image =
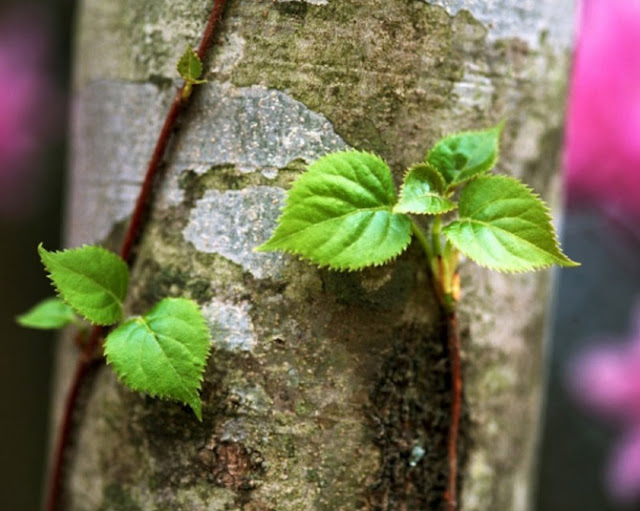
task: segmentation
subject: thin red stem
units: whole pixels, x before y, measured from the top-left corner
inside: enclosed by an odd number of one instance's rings
[[[147,211],[153,186],[155,184],[157,175],[177,120],[180,114],[188,104],[192,95],[182,95],[189,84],[185,83],[177,90],[158,137],[151,157],[148,163],[145,175],[120,252],[121,257],[130,264],[132,260],[131,255],[142,229],[144,217]],[[226,4],[226,0],[215,0],[199,46],[196,52],[201,60],[204,60],[212,43],[214,34]]]
[[[449,353],[451,377],[451,417],[448,435],[448,447],[447,445],[449,468],[448,481],[447,488],[445,492],[445,501],[447,511],[455,511],[457,507],[457,484],[458,462],[457,462],[459,430],[462,404],[462,393],[461,348],[455,311],[447,312],[447,341]]]
[[[105,331],[104,327],[94,327],[82,353],[77,362],[75,371],[66,400],[54,450],[45,505],[45,511],[57,511],[60,498],[65,455],[73,427],[73,421],[81,389],[91,366],[96,360],[98,350]],[[179,115],[187,107],[191,95],[182,96],[187,84],[183,84],[177,91],[167,114],[147,167],[145,175],[120,252],[121,257],[131,266],[133,260],[132,253],[142,230],[152,191],[172,133]],[[215,0],[197,51],[199,58],[205,60],[226,4],[226,0]],[[98,360],[102,360],[102,352]]]
[[[68,391],[54,450],[45,509],[49,511],[56,511],[60,497],[64,459],[73,425],[73,418],[82,386],[91,367],[96,360],[95,353],[102,335],[103,327],[94,326],[77,363],[74,374]]]
[[[161,164],[167,146],[176,121],[183,107],[184,103],[182,96],[183,85],[179,90],[174,98],[164,122],[146,171],[145,175],[124,240],[120,253],[121,257],[131,265],[131,254],[134,246],[138,239],[140,233],[155,179]]]
[[[457,506],[458,450],[459,432],[462,403],[462,390],[463,386],[461,366],[461,348],[455,308],[456,297],[452,294],[455,275],[447,285],[446,290],[444,284],[448,274],[445,270],[442,257],[438,255],[437,262],[437,268],[438,276],[434,275],[433,283],[435,287],[435,291],[446,319],[446,327],[447,343],[450,365],[451,387],[451,415],[447,439],[448,475],[447,485],[444,495],[445,507],[446,511],[455,511]]]
[[[199,46],[196,52],[199,58],[204,61],[206,59],[208,51],[213,41],[214,35],[221,18],[226,5],[226,0],[214,0],[214,4],[207,23],[204,30]]]

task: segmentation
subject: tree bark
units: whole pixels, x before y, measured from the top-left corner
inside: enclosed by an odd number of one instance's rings
[[[451,403],[445,333],[419,248],[413,246],[393,263],[356,273],[334,273],[284,255],[252,252],[272,232],[286,191],[305,165],[328,151],[350,147],[374,151],[390,163],[398,182],[405,167],[422,159],[434,140],[453,131],[482,128],[506,120],[498,171],[522,178],[555,206],[565,77],[571,28],[571,4],[558,0],[477,2],[473,0],[329,0],[287,1],[234,0],[228,5],[206,73],[208,84],[196,86],[194,101],[175,133],[133,270],[127,312],[140,314],[166,295],[197,299],[210,322],[214,346],[203,383],[204,421],[176,403],[151,399],[126,390],[107,367],[99,370],[85,392],[86,409],[77,422],[75,442],[67,460],[65,509],[73,511],[230,510],[264,511],[337,510],[440,510],[447,472],[446,441]],[[175,65],[186,44],[197,45],[212,2],[205,0],[84,0],[80,5],[74,86],[72,165],[67,246],[98,242],[115,249],[131,212],[147,160],[177,82]],[[465,387],[461,443],[461,510],[518,511],[528,509],[539,410],[544,326],[550,274],[500,275],[464,262],[462,268],[461,325]],[[56,410],[60,407],[73,357],[68,338],[60,346]]]

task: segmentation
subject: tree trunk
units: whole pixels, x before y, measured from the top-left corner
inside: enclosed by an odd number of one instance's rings
[[[163,296],[188,296],[201,303],[211,327],[214,346],[203,383],[204,421],[176,403],[151,399],[127,390],[107,367],[99,370],[85,393],[86,409],[77,422],[75,442],[66,466],[66,511],[234,510],[261,511],[440,510],[447,472],[446,443],[450,405],[449,369],[444,331],[419,248],[414,246],[391,264],[353,274],[321,270],[288,256],[252,252],[272,232],[286,191],[305,165],[328,151],[349,147],[374,151],[390,163],[398,182],[406,166],[421,160],[436,138],[457,130],[486,127],[506,119],[499,171],[522,178],[553,205],[555,201],[566,67],[571,28],[571,4],[563,0],[477,2],[472,0],[325,0],[287,1],[233,0],[228,6],[205,72],[209,83],[197,86],[194,100],[173,139],[133,271],[127,312],[142,313]],[[83,0],[80,7],[75,71],[71,186],[67,246],[98,242],[114,249],[119,244],[139,188],[146,162],[177,83],[175,65],[186,44],[197,45],[211,5],[211,0]],[[539,408],[548,273],[503,276],[464,262],[462,269],[461,325],[465,384],[461,450],[461,510],[515,511],[528,509]],[[67,339],[60,350],[57,402],[58,411],[74,355]]]

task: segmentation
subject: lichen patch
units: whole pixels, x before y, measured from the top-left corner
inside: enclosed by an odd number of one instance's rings
[[[235,304],[216,299],[214,299],[202,308],[203,313],[209,323],[212,337],[212,341],[216,347],[230,351],[251,351],[256,347],[257,339],[249,312],[251,305],[247,302],[243,302]]]
[[[183,168],[190,168],[195,164],[205,162],[210,166],[233,165],[242,173],[261,171],[273,177],[273,173],[295,159],[311,162],[326,153],[348,148],[346,144],[335,132],[332,125],[323,115],[316,113],[284,92],[259,86],[235,87],[227,83],[211,82],[202,86],[186,121],[187,128],[177,142],[174,163]]]
[[[571,42],[571,29],[573,17],[573,3],[568,1],[546,0],[522,0],[516,4],[511,0],[422,0],[427,3],[443,7],[452,17],[462,10],[467,10],[477,19],[489,28],[488,39],[493,40],[518,37],[524,40],[533,47],[538,46],[542,37],[547,29],[551,28],[550,38],[564,48],[568,48]]]

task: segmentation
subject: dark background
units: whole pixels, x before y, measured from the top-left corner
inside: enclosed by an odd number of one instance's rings
[[[51,387],[54,337],[49,333],[19,328],[12,319],[52,292],[37,256],[36,246],[41,241],[51,248],[60,246],[61,209],[66,147],[64,138],[66,119],[58,117],[56,121],[57,136],[51,136],[33,163],[39,167],[30,177],[35,200],[18,215],[0,216],[0,479],[0,511],[36,511],[40,506],[44,476],[45,452],[49,423],[49,398]],[[64,115],[69,71],[70,41],[73,3],[65,0],[16,2],[21,8],[33,4],[51,24],[52,31],[50,67],[58,93],[57,103],[51,107]],[[7,2],[0,2],[0,17],[5,16],[12,6]]]
[[[563,247],[565,252],[583,264],[579,267],[559,271],[553,307],[554,321],[552,325],[548,370],[548,383],[541,446],[536,511],[607,511],[640,509],[638,503],[625,506],[614,504],[607,494],[604,482],[604,474],[614,443],[620,432],[594,415],[586,413],[569,394],[567,382],[567,365],[589,346],[606,340],[627,342],[633,332],[632,318],[640,297],[640,238],[636,232],[595,210],[570,206],[565,215],[563,231]]]

